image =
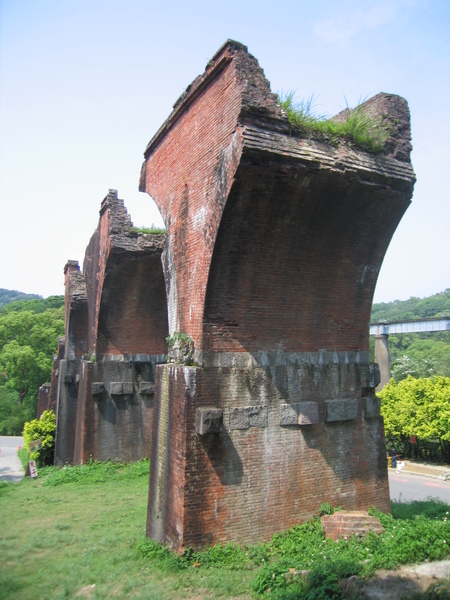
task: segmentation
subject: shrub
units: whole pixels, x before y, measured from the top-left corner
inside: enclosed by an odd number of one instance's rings
[[[28,452],[30,460],[37,460],[40,466],[51,465],[53,461],[54,443],[56,424],[55,413],[51,410],[49,411],[44,411],[39,420],[35,419],[29,422],[25,423],[23,432],[24,442]],[[31,441],[42,439],[42,449],[30,452],[29,445]]]

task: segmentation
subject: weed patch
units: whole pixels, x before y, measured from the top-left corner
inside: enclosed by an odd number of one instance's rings
[[[151,235],[163,235],[167,234],[167,230],[164,228],[160,228],[156,226],[152,223],[152,224],[149,228],[145,227],[136,227],[134,226],[130,228],[129,232],[133,235],[138,235],[142,234]]]
[[[352,109],[347,106],[342,118],[338,120],[316,115],[314,109],[314,100],[313,96],[299,102],[294,101],[295,92],[288,92],[287,94],[279,96],[279,103],[285,112],[292,129],[301,134],[311,134],[329,138],[330,143],[335,143],[340,139],[345,139],[353,143],[360,148],[371,153],[377,153],[381,152],[389,136],[389,131],[382,118],[375,118],[366,112],[361,104]]]
[[[42,486],[56,486],[71,483],[96,484],[110,480],[122,479],[120,480],[134,479],[138,477],[148,477],[150,464],[149,459],[144,459],[133,463],[91,461],[83,465],[69,466],[61,468],[55,467],[49,467],[40,470],[40,476],[43,481]]]

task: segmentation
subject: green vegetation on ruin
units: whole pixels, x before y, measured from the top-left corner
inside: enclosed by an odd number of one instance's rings
[[[371,153],[377,153],[381,152],[389,136],[389,131],[382,118],[375,118],[366,112],[361,103],[352,109],[347,106],[341,119],[337,120],[317,115],[314,109],[314,99],[312,95],[306,100],[295,102],[295,91],[279,95],[279,103],[286,113],[291,127],[300,132],[325,136],[335,142],[340,138],[350,141],[360,148]]]
[[[152,223],[150,227],[136,227],[134,226],[129,229],[130,233],[136,235],[144,234],[149,235],[166,235],[167,233],[166,229],[164,228],[160,228],[156,226]]]
[[[320,506],[316,518],[277,535],[268,543],[241,547],[233,544],[219,545],[200,552],[185,551],[180,557],[145,536],[149,461],[144,460],[136,463],[96,462],[74,467],[40,469],[38,480],[25,479],[17,484],[0,482],[0,550],[2,558],[0,569],[0,596],[6,599],[86,597],[95,598],[141,598],[161,600],[179,598],[231,598],[246,600],[259,597],[275,599],[297,599],[342,598],[337,578],[353,575],[369,576],[380,568],[392,569],[401,564],[443,559],[449,556],[450,526],[448,520],[450,507],[437,501],[392,504],[392,516],[377,513],[385,528],[384,534],[333,542],[324,538],[319,519]],[[310,573],[304,578],[295,574],[286,577],[292,568],[296,573],[306,569]]]

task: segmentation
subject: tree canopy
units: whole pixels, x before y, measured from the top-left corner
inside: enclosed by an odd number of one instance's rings
[[[438,441],[443,448],[445,442],[450,442],[450,378],[439,376],[428,378],[414,378],[410,375],[405,379],[396,383],[393,379],[378,394],[381,399],[381,413],[384,419],[386,437],[398,439],[406,448],[412,435],[421,440]]]
[[[399,321],[413,319],[421,319],[445,316],[450,316],[450,288],[447,288],[445,291],[425,298],[419,298],[413,297],[404,301],[397,300],[387,303],[377,303],[372,306],[371,321],[373,323],[381,321]]]
[[[16,435],[21,433],[24,421],[36,415],[38,388],[50,379],[54,355],[57,349],[57,337],[64,335],[64,297],[51,297],[46,299],[19,300],[8,304],[0,309],[0,434]],[[15,404],[22,408],[13,409]]]

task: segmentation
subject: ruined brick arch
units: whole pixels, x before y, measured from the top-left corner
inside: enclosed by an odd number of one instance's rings
[[[85,280],[79,269],[78,262],[69,260],[66,265],[64,270],[66,287],[69,291],[65,297],[65,350],[60,358],[66,353],[69,360],[79,359],[87,353],[88,349],[88,310]]]
[[[51,387],[57,389],[57,430],[55,448],[55,463],[59,465],[86,462],[90,457],[100,460],[112,459],[136,460],[150,455],[150,439],[148,433],[152,427],[153,404],[156,365],[165,361],[168,326],[165,283],[161,265],[161,256],[165,243],[166,235],[148,235],[135,231],[123,201],[119,199],[116,190],[110,190],[101,205],[99,223],[86,250],[82,273],[76,261],[69,261],[65,269],[66,291],[66,346],[58,361],[58,375]]]
[[[176,330],[188,333],[196,343],[191,363],[170,355],[171,362],[156,367],[147,535],[180,550],[220,542],[255,543],[314,515],[323,501],[355,511],[373,506],[389,511],[389,496],[383,426],[379,403],[374,392],[379,379],[378,366],[370,364],[368,324],[374,288],[385,251],[399,221],[410,202],[415,178],[410,162],[409,112],[405,99],[383,92],[366,102],[360,109],[388,122],[391,132],[380,155],[373,155],[348,143],[292,130],[256,60],[243,45],[229,40],[213,57],[202,76],[196,79],[174,105],[174,110],[146,148],[139,188],[154,197],[167,223],[167,242],[163,257],[171,334]],[[360,454],[349,461],[349,453],[357,442]]]
[[[308,352],[322,350],[368,350],[370,310],[378,273],[390,239],[409,201],[382,186],[361,187],[346,174],[335,172],[318,174],[316,168],[291,158],[258,154],[245,149],[221,220],[210,268],[203,320],[204,349],[216,352],[253,352],[276,349],[292,352]]]
[[[137,258],[119,254],[110,258],[107,265],[100,305],[98,324],[97,355],[101,356],[111,354],[165,354],[167,346],[165,339],[168,333],[167,310],[164,279],[160,261],[147,257]]]
[[[166,350],[165,338],[167,334],[167,305],[165,293],[165,286],[160,257],[165,243],[165,236],[151,236],[153,241],[146,240],[143,236],[129,234],[132,223],[122,200],[118,200],[116,191],[111,191],[102,203],[98,228],[93,235],[87,249],[83,266],[83,272],[87,284],[89,336],[89,350],[98,357],[105,355],[135,354],[164,354]]]

